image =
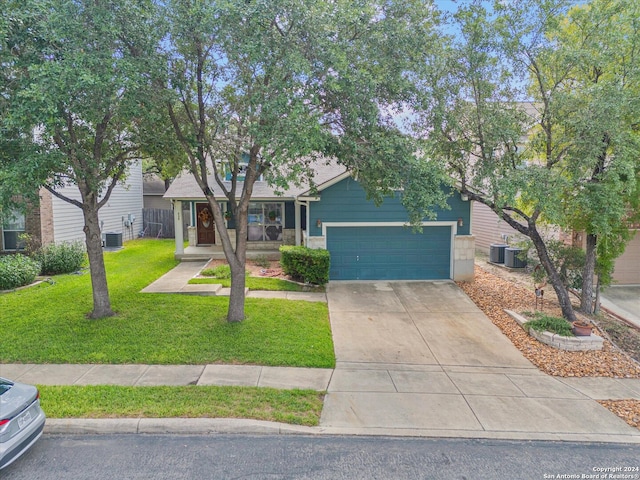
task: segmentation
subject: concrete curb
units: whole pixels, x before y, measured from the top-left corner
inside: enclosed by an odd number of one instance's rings
[[[49,418],[46,422],[44,433],[53,434],[191,434],[201,435],[229,433],[244,434],[311,434],[318,433],[318,427],[309,427],[266,421],[243,419],[206,418],[139,418],[91,419],[53,419]]]
[[[58,435],[81,435],[85,434],[98,435],[106,434],[189,435],[237,434],[258,435],[292,435],[375,436],[437,438],[456,438],[500,440],[587,442],[640,444],[640,435],[590,434],[502,431],[437,430],[396,428],[365,428],[315,427],[299,426],[275,422],[241,419],[175,418],[140,418],[138,419],[47,419],[44,433]]]

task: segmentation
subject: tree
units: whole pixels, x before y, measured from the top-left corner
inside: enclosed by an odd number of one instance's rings
[[[175,96],[167,102],[168,112],[178,141],[188,158],[188,167],[209,203],[233,275],[227,321],[241,321],[244,317],[245,270],[248,209],[255,181],[261,177],[283,190],[291,183],[313,179],[313,161],[323,156],[330,156],[355,169],[368,169],[377,162],[405,162],[411,151],[409,139],[400,134],[390,119],[390,112],[410,99],[412,83],[407,75],[432,47],[434,18],[428,2],[410,0],[384,1],[372,0],[327,2],[319,0],[300,2],[286,0],[233,2],[229,1],[207,2],[194,0],[168,2],[168,16],[171,26],[167,56],[170,64],[169,86]],[[235,246],[231,241],[219,204],[222,199],[228,202],[236,224]],[[240,180],[241,166],[246,157],[244,180]],[[227,173],[231,179],[230,185],[221,180]],[[214,194],[214,186],[224,192],[222,196]],[[367,163],[362,162],[363,155],[370,155]]]
[[[456,189],[470,198],[486,205],[518,232],[531,239],[539,259],[558,297],[564,316],[570,320],[576,320],[567,290],[549,252],[541,229],[550,206],[559,201],[559,192],[566,181],[563,177],[555,135],[555,124],[549,125],[549,113],[554,105],[544,98],[534,102],[521,102],[531,98],[527,86],[538,87],[544,92],[553,91],[554,85],[538,85],[540,78],[535,75],[538,66],[553,47],[544,35],[566,6],[560,2],[522,2],[504,7],[499,1],[490,12],[482,1],[459,8],[453,19],[460,33],[446,45],[443,53],[433,59],[424,74],[422,85],[425,99],[417,107],[419,115],[416,130],[426,141],[424,147],[433,163],[443,163],[446,174],[455,180]],[[542,132],[531,141],[527,138],[532,130]]]
[[[445,53],[433,59],[424,76],[425,101],[419,106],[421,134],[428,139],[426,148],[434,161],[442,161],[461,193],[488,206],[514,229],[529,238],[557,296],[564,316],[573,322],[575,316],[568,292],[541,229],[546,224],[585,228],[590,235],[616,236],[626,218],[626,213],[637,197],[638,143],[637,37],[637,2],[597,1],[588,6],[571,8],[571,2],[547,0],[520,2],[495,2],[491,11],[482,1],[460,8],[454,17],[461,34],[446,47]],[[619,35],[609,35],[620,23]],[[618,44],[627,46],[614,54]]]
[[[113,316],[104,265],[98,211],[109,199],[116,184],[124,180],[129,166],[139,159],[139,149],[144,140],[138,124],[152,110],[153,60],[161,29],[154,25],[155,2],[142,0],[104,3],[81,0],[30,0],[17,11],[10,10],[10,35],[3,37],[3,64],[12,72],[9,104],[3,113],[3,130],[12,134],[10,140],[21,146],[3,156],[3,179],[13,187],[22,186],[20,192],[36,192],[42,186],[59,198],[80,208],[83,214],[86,249],[88,253],[93,294],[93,307],[90,318]],[[74,184],[80,190],[81,201],[63,195],[56,187]]]
[[[588,4],[574,7],[549,35],[555,46],[550,60],[540,73],[548,78],[562,68],[565,78],[558,86],[550,116],[557,127],[556,143],[565,147],[563,163],[567,181],[560,208],[554,215],[560,225],[586,233],[586,260],[583,273],[581,308],[585,313],[593,313],[593,279],[596,272],[601,285],[609,285],[614,259],[622,253],[624,246],[629,239],[629,227],[633,217],[638,215],[640,156],[640,4],[632,1],[595,0]],[[572,66],[565,74],[566,65]]]

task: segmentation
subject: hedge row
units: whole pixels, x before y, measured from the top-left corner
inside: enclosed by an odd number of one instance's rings
[[[0,290],[12,289],[32,283],[38,274],[47,275],[56,275],[75,272],[81,269],[86,257],[85,251],[82,242],[51,244],[36,250],[30,257],[20,254],[7,255],[0,258]]]
[[[0,257],[0,290],[7,290],[12,289],[32,283],[40,272],[41,266],[38,262],[28,257],[21,254],[9,255]]]
[[[284,273],[307,283],[323,285],[329,281],[330,255],[327,249],[312,249],[302,246],[280,246],[281,258],[281,263]]]
[[[55,275],[76,272],[81,268],[85,260],[85,250],[82,242],[76,242],[70,243],[67,242],[59,244],[50,244],[37,250],[32,256],[42,266],[41,275]]]

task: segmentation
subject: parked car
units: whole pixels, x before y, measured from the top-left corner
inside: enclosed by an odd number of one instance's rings
[[[0,377],[0,469],[9,465],[29,449],[38,439],[42,434],[46,418],[40,405],[38,389],[34,386],[11,381]]]

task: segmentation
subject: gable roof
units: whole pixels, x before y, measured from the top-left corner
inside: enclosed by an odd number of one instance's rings
[[[174,180],[165,194],[163,198],[178,200],[204,200],[205,197],[191,172],[185,171]],[[311,185],[305,181],[299,186],[291,184],[284,192],[265,181],[256,181],[253,190],[252,199],[292,199],[311,191]],[[320,158],[311,162],[311,167],[314,172],[313,182],[320,191],[321,186],[332,180],[345,174],[346,168],[338,163],[335,159]],[[208,174],[208,182],[216,197],[222,200],[226,198],[212,174]],[[237,191],[241,193],[244,182],[238,182]],[[223,184],[230,189],[232,183],[224,180]],[[281,194],[275,193],[280,190]]]

